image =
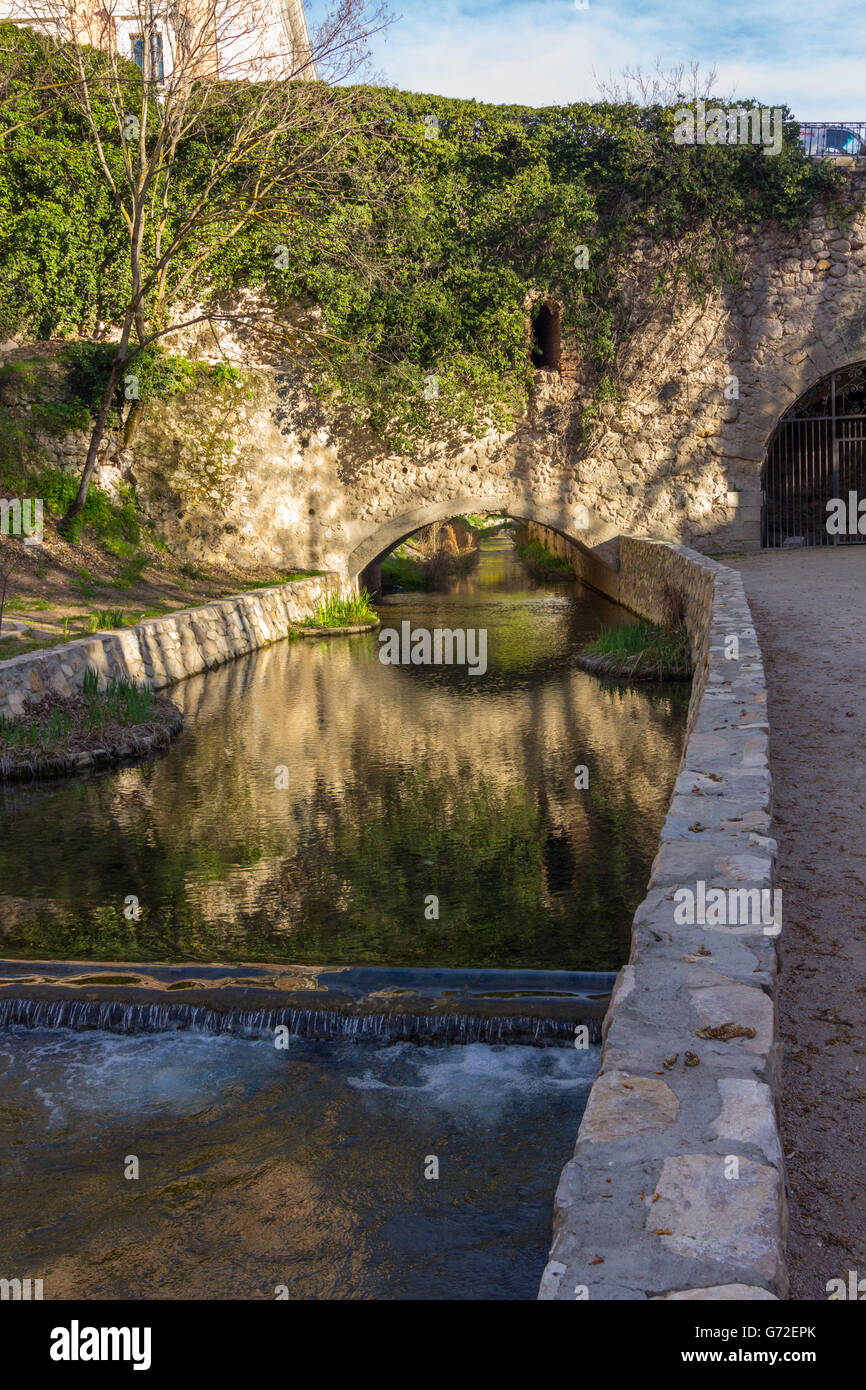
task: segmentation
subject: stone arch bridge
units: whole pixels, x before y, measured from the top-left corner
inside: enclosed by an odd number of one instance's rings
[[[140,496],[170,520],[172,545],[196,558],[227,554],[239,563],[264,562],[362,575],[408,534],[424,525],[469,512],[498,512],[539,524],[575,543],[600,575],[615,568],[618,535],[665,537],[707,552],[744,551],[769,543],[827,543],[819,519],[834,487],[866,488],[866,397],[857,368],[866,361],[866,216],[861,210],[842,225],[818,207],[807,226],[791,233],[766,224],[734,246],[741,278],[696,304],[684,291],[662,300],[652,292],[657,252],[650,244],[635,244],[623,283],[635,325],[618,364],[621,401],[604,405],[591,436],[581,431],[580,418],[589,396],[578,355],[564,338],[555,361],[538,369],[532,406],[511,430],[475,440],[439,440],[414,457],[389,454],[374,437],[345,432],[321,415],[312,429],[295,408],[289,373],[238,350],[234,359],[250,373],[232,422],[234,471],[219,497],[203,483],[199,501],[188,484],[197,467],[195,445],[229,417],[222,399],[190,426],[187,406],[168,403],[160,418],[144,428],[134,450],[133,469]],[[866,187],[866,173],[850,170],[851,192],[859,196]]]

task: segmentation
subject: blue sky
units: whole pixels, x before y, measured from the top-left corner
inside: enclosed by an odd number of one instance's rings
[[[666,67],[695,58],[705,67],[718,66],[720,92],[776,105],[786,100],[800,119],[866,120],[866,23],[861,9],[850,0],[754,0],[727,4],[714,0],[592,0],[580,11],[572,0],[389,0],[397,18],[387,34],[374,40],[373,62],[388,84],[408,90],[502,102],[511,101],[537,105],[599,99],[592,69],[604,77],[635,63],[651,69],[658,55]]]

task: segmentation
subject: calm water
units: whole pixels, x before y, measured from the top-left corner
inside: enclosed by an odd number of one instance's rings
[[[572,1148],[598,1052],[481,1045],[437,1048],[296,1042],[284,1053],[267,1043],[184,1033],[121,1037],[60,1031],[0,1034],[0,1222],[3,1277],[43,1278],[45,1298],[273,1298],[279,1285],[293,1298],[533,1299],[546,1258],[556,1181]],[[124,1178],[124,1160],[133,1153],[139,1160],[139,1179]],[[439,1179],[423,1176],[430,1156],[439,1159]]]
[[[486,541],[478,571],[448,594],[392,594],[381,607],[384,626],[485,628],[489,670],[472,677],[465,667],[383,666],[376,635],[285,642],[175,687],[173,696],[185,711],[186,730],[164,758],[98,778],[0,791],[0,953],[6,956],[144,960],[268,960],[310,963],[617,969],[627,957],[631,916],[644,890],[680,754],[686,692],[609,688],[574,667],[574,651],[606,621],[623,621],[624,611],[574,584],[533,588],[505,539]],[[574,768],[589,768],[589,790],[575,789]]]

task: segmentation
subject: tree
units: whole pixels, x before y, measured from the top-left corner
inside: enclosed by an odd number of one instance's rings
[[[734,96],[720,97],[715,91],[719,74],[714,64],[704,73],[697,59],[665,69],[660,58],[656,57],[653,72],[644,71],[640,66],[624,68],[618,77],[611,72],[607,79],[600,78],[593,68],[593,74],[601,99],[615,105],[631,105],[643,107],[676,105],[683,101],[694,102],[699,99],[715,99],[722,104],[730,104]]]
[[[20,543],[14,542],[4,531],[0,530],[0,637],[2,637],[2,624],[9,580],[13,574],[22,568],[24,562],[23,549]]]
[[[15,15],[43,32],[53,48],[53,78],[76,104],[124,228],[128,255],[127,293],[77,493],[63,521],[71,521],[83,509],[118,386],[133,404],[125,438],[134,430],[139,395],[136,363],[166,335],[202,322],[223,322],[284,337],[287,331],[266,296],[249,296],[237,311],[219,309],[213,281],[214,268],[249,231],[271,232],[271,256],[292,256],[278,232],[302,221],[304,209],[318,203],[345,174],[359,92],[335,86],[366,64],[368,38],[389,21],[379,0],[337,0],[313,36],[308,35],[300,4],[289,0],[285,23],[272,0],[115,0],[83,7],[77,0],[16,0]]]

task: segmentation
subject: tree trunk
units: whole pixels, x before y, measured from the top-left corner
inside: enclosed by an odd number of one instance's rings
[[[141,400],[136,400],[132,404],[123,427],[122,436],[122,443],[125,448],[133,443],[145,414],[145,402]]]
[[[61,526],[71,521],[81,513],[87,499],[90,483],[96,466],[99,448],[105,433],[105,427],[115,390],[126,360],[126,341],[121,340],[118,353],[113,363],[102,396],[77,494],[64,516]]]

